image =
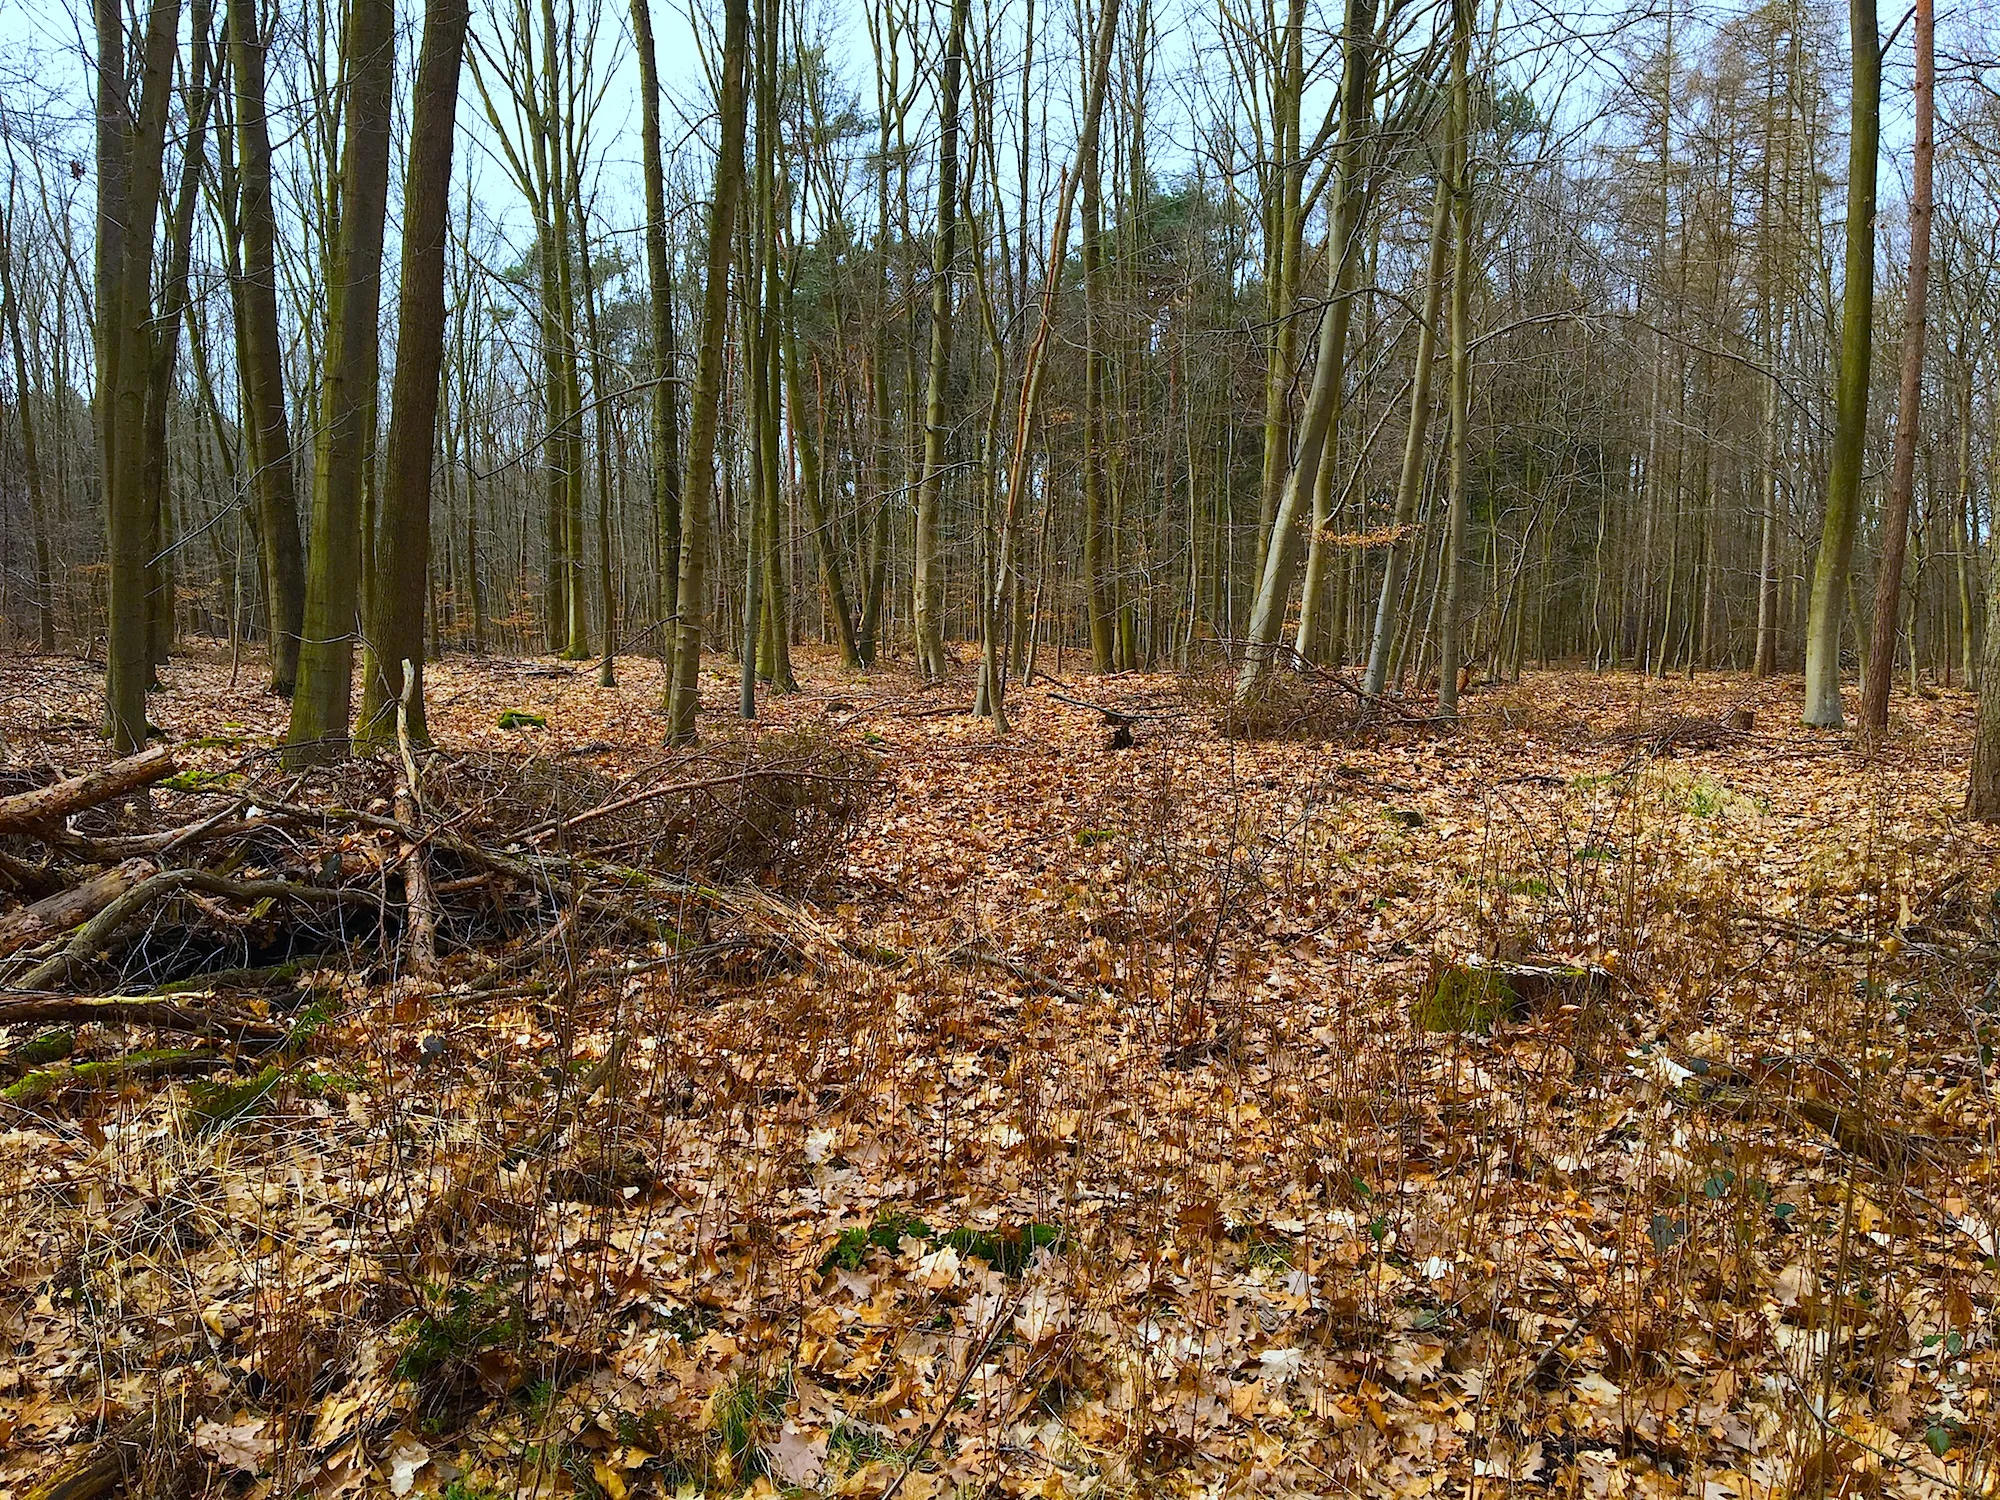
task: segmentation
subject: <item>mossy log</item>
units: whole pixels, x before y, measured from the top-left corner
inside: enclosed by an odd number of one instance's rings
[[[0,1100],[23,1106],[39,1104],[66,1087],[114,1085],[129,1081],[204,1074],[226,1066],[227,1059],[215,1052],[175,1049],[138,1052],[104,1060],[61,1065],[33,1071],[0,1092]]]
[[[41,1033],[0,1055],[0,1078],[11,1079],[33,1069],[60,1062],[75,1051],[75,1034],[70,1029],[53,1029]]]
[[[13,954],[21,949],[49,939],[91,919],[130,888],[154,873],[151,862],[134,858],[97,873],[73,887],[58,892],[0,918],[0,956]]]
[[[198,1034],[226,1034],[241,1040],[281,1041],[287,1034],[287,1027],[272,1022],[217,1012],[186,1000],[171,1000],[148,996],[77,996],[54,991],[0,996],[0,1025],[44,1023],[131,1025]]]

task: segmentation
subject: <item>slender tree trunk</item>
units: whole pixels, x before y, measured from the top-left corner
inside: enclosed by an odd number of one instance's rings
[[[1404,557],[1408,547],[1401,535],[1414,526],[1424,473],[1438,320],[1441,310],[1452,197],[1449,175],[1440,171],[1433,209],[1427,278],[1412,380],[1409,419],[1398,481],[1393,524],[1397,534],[1385,551],[1384,571],[1364,680],[1364,692],[1379,697],[1386,684],[1391,651],[1397,629],[1396,608],[1401,596]]]
[[[377,406],[380,281],[388,181],[394,68],[394,0],[349,0],[345,48],[347,76],[338,245],[331,274],[314,511],[300,667],[285,756],[288,767],[339,759],[348,753],[354,644],[360,629],[362,495]],[[430,447],[419,449],[426,466]]]
[[[367,750],[396,744],[396,716],[406,665],[416,675],[408,701],[408,732],[414,741],[428,739],[423,694],[424,623],[431,547],[431,483],[443,360],[446,310],[444,292],[456,110],[469,11],[468,0],[426,0],[411,118],[409,156],[403,202],[403,232],[396,355],[386,459],[385,490],[357,742]]]
[[[227,15],[234,94],[243,267],[238,298],[244,421],[268,618],[271,691],[289,697],[296,682],[305,582],[291,438],[287,416],[278,310],[271,150],[266,105],[266,59],[269,43],[256,18],[256,0],[228,0]]]
[[[17,242],[18,211],[13,207],[13,184],[10,178],[8,213],[0,222],[0,302],[4,302],[4,315],[15,375],[16,414],[20,428],[24,474],[29,505],[35,566],[33,588],[38,647],[46,654],[56,647],[48,499],[31,396],[34,385],[21,328],[18,299],[12,268]]]
[[[1841,727],[1843,720],[1840,684],[1840,650],[1864,464],[1872,349],[1874,244],[1881,65],[1876,0],[1850,0],[1852,65],[1851,120],[1841,339],[1837,378],[1837,410],[1821,544],[1815,564],[1807,624],[1804,723],[1820,727]]]
[[[745,133],[744,82],[748,0],[726,0],[719,88],[720,141],[709,214],[702,323],[690,423],[687,486],[684,490],[675,653],[668,705],[668,742],[685,744],[695,739],[710,517],[716,507],[716,437],[723,385],[729,280],[738,206],[742,195]]]
[[[1326,253],[1329,264],[1329,304],[1323,315],[1317,360],[1297,444],[1296,457],[1272,524],[1237,687],[1238,698],[1248,697],[1273,665],[1299,563],[1298,533],[1333,438],[1343,389],[1345,354],[1351,311],[1349,265],[1362,209],[1363,189],[1357,158],[1360,130],[1372,103],[1374,0],[1348,0],[1344,30],[1344,54],[1340,111]]]
[[[151,522],[148,594],[149,651],[155,666],[167,662],[176,632],[174,532],[169,476],[168,425],[182,326],[189,301],[188,284],[197,200],[206,161],[206,126],[212,100],[210,0],[195,0],[190,15],[192,56],[186,95],[186,116],[179,181],[168,216],[167,257],[158,298],[158,312],[150,327],[144,503]]]
[[[930,286],[931,347],[925,390],[923,465],[918,491],[912,599],[919,665],[927,680],[941,680],[947,667],[943,649],[942,582],[937,536],[949,428],[946,409],[952,343],[953,287],[956,265],[961,76],[969,0],[953,0],[939,104],[940,135],[935,239]]]
[[[1457,717],[1463,602],[1461,561],[1467,524],[1466,453],[1469,438],[1470,360],[1469,339],[1472,217],[1472,191],[1470,149],[1469,58],[1473,0],[1453,0],[1454,32],[1452,59],[1453,175],[1454,251],[1450,338],[1449,501],[1442,562],[1442,596],[1438,631],[1439,715],[1449,721]]]
[[[832,616],[843,665],[853,670],[862,666],[839,540],[828,514],[822,490],[821,454],[803,399],[799,355],[791,305],[791,291],[788,284],[783,329],[784,378],[791,427],[797,443],[801,489],[830,612]]]
[[[1093,62],[1075,164],[1065,172],[1059,188],[1046,273],[1035,332],[1023,357],[1020,394],[1016,409],[1005,509],[1002,516],[992,592],[985,604],[985,630],[998,630],[997,611],[1008,592],[1014,544],[1033,470],[1030,442],[1038,421],[1047,346],[1054,333],[1054,319],[1067,255],[1069,224],[1084,162],[1094,159],[1116,32],[1119,0],[1105,0],[1094,44]],[[982,683],[982,692],[994,730],[1004,735],[1009,727],[1005,709],[1005,674]],[[1038,571],[1036,607],[1032,619],[1039,621],[1042,586],[1046,576],[1048,497],[1044,494],[1043,567]],[[1031,649],[1028,671],[1034,670]]]
[[[1887,728],[1888,701],[1902,591],[1902,577],[1920,426],[1933,203],[1932,196],[1934,59],[1934,0],[1916,0],[1914,18],[1915,79],[1914,84],[1915,128],[1908,278],[1895,436],[1875,590],[1869,668],[1863,687],[1860,731],[1870,743],[1878,741]]]
[[[151,0],[139,55],[139,104],[136,118],[129,108],[123,8],[116,0],[94,0],[98,53],[96,64],[98,188],[95,343],[97,390],[95,422],[107,528],[107,718],[114,750],[123,756],[142,748],[146,738],[145,692],[152,674],[148,626],[148,544],[154,530],[145,505],[147,409],[154,235],[161,204],[166,139],[180,9],[178,0]]]
[[[660,113],[660,85],[649,0],[630,0],[640,82],[642,170],[646,219],[644,242],[648,277],[653,386],[650,403],[652,447],[652,488],[659,560],[655,600],[660,653],[671,677],[671,660],[678,603],[681,508],[677,358],[673,317],[673,293],[668,252]]]

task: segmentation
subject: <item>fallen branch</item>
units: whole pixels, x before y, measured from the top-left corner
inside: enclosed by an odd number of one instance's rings
[[[54,989],[67,982],[74,966],[90,964],[118,930],[150,904],[187,888],[246,901],[277,899],[375,906],[375,896],[363,890],[311,886],[280,880],[239,880],[202,870],[180,869],[158,873],[127,889],[81,928],[62,950],[21,977],[15,987],[27,990]]]
[[[199,1009],[178,1001],[150,996],[77,996],[60,992],[0,995],[0,1026],[44,1023],[130,1025],[201,1034],[224,1034],[247,1040],[280,1040],[288,1034],[285,1027],[259,1020]]]
[[[181,1419],[179,1399],[167,1400],[160,1409],[141,1412],[118,1425],[40,1482],[23,1492],[23,1500],[94,1500],[135,1491],[149,1456],[173,1457],[164,1453],[167,1435],[180,1427]]]
[[[153,872],[153,865],[142,859],[132,859],[96,874],[76,886],[47,897],[0,918],[0,958],[49,939],[89,920]]]
[[[226,1066],[228,1059],[216,1052],[178,1049],[134,1053],[115,1058],[72,1064],[64,1064],[28,1073],[17,1082],[0,1091],[0,1100],[19,1106],[37,1105],[57,1092],[72,1085],[100,1085],[174,1077],[198,1076]]]
[[[0,832],[39,835],[73,814],[150,785],[176,772],[172,751],[160,745],[91,772],[41,788],[0,798]]]
[[[419,833],[402,841],[400,855],[403,866],[408,923],[405,939],[409,973],[422,978],[433,977],[437,971],[436,936],[438,909],[431,882],[428,851]],[[396,736],[406,782],[397,789],[394,806],[400,822],[419,830],[422,820],[421,779],[413,751],[410,733],[410,713],[416,686],[414,666],[407,658],[403,662],[403,685],[396,711]]]

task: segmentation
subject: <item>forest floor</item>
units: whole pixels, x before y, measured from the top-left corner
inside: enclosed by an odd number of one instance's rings
[[[2000,833],[1961,820],[1972,701],[1898,694],[1892,742],[1877,760],[1798,724],[1799,681],[1542,673],[1472,693],[1456,731],[1412,721],[1317,740],[1245,741],[1218,734],[1202,691],[1167,677],[1074,678],[1067,693],[1130,714],[1131,747],[1043,685],[1015,693],[1013,736],[961,713],[970,679],[933,692],[895,669],[860,679],[807,655],[801,693],[765,700],[765,725],[860,746],[881,768],[865,813],[813,868],[712,941],[619,948],[580,924],[539,934],[539,984],[483,982],[476,956],[449,951],[436,981],[399,976],[380,942],[309,978],[323,1024],[250,1108],[196,1129],[185,1080],[123,1081],[0,1106],[0,1491],[66,1472],[169,1408],[185,1451],[149,1481],[212,1494],[685,1495],[1397,1495],[1990,1496],[2000,1492],[2000,1066]],[[442,753],[594,767],[607,786],[660,743],[657,666],[634,659],[609,691],[588,665],[453,658],[429,669],[430,728]],[[282,707],[218,661],[176,660],[150,710],[186,765],[228,768],[276,743]],[[0,662],[6,761],[98,765],[98,676],[72,660]],[[151,1034],[110,1025],[79,1034],[81,1055],[127,1052]],[[715,673],[703,733],[734,736],[732,678]],[[1467,957],[1520,966],[1507,989],[1467,979]]]

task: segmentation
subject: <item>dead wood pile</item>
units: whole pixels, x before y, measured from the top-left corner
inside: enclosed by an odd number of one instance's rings
[[[566,758],[411,751],[286,774],[260,755],[196,771],[163,746],[71,776],[32,766],[0,768],[0,828],[0,887],[15,903],[0,914],[0,1102],[35,1106],[78,1084],[242,1071],[240,1056],[282,1065],[305,1044],[313,1022],[302,1014],[315,968],[489,991],[530,971],[548,934],[670,953],[705,945],[713,921],[812,885],[842,849],[878,778],[873,754],[824,733],[776,735],[619,760],[613,773]],[[133,1027],[175,1040],[143,1051],[118,1048]]]

